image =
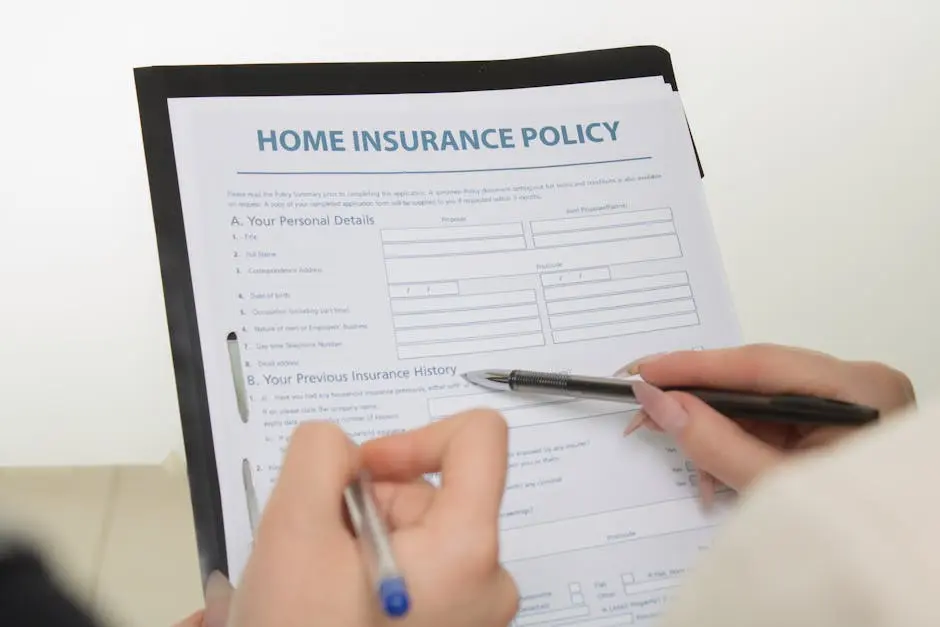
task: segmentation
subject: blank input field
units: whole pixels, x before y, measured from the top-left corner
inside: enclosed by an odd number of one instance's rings
[[[559,403],[528,406],[500,410],[507,424],[508,428],[513,429],[577,420],[584,420],[601,416],[621,416],[629,410],[625,405],[613,407],[605,414],[600,414],[579,410],[570,401],[566,404]]]
[[[676,229],[673,222],[657,222],[622,226],[539,235],[534,235],[534,245],[538,248],[547,248],[616,241],[624,241],[674,233]]]
[[[407,329],[411,328],[469,324],[476,323],[530,318],[539,316],[538,306],[534,303],[514,306],[500,306],[489,308],[481,308],[458,311],[444,311],[440,312],[394,315],[394,325],[396,329]]]
[[[563,343],[599,339],[678,328],[696,326],[700,322],[697,313],[688,313],[661,317],[657,318],[575,328],[553,332],[554,343]]]
[[[395,299],[391,301],[392,313],[397,314],[443,311],[463,310],[536,303],[536,295],[534,290],[519,290],[512,292],[458,296],[450,296],[408,299]]]
[[[429,415],[433,418],[439,418],[452,415],[469,409],[485,407],[501,412],[549,405],[553,405],[574,402],[570,399],[544,395],[534,396],[504,392],[485,392],[479,393],[457,395],[432,398],[428,400]]]
[[[679,583],[677,579],[660,579],[647,581],[640,583],[624,584],[623,588],[626,595],[633,595],[656,592],[676,587]]]
[[[496,293],[529,289],[533,289],[534,279],[533,275],[509,275],[489,278],[476,278],[460,279],[457,284],[461,294]]]
[[[711,513],[702,512],[697,497],[689,497],[611,511],[607,510],[544,523],[510,528],[502,528],[500,536],[500,560],[504,565],[556,554],[619,544],[620,542],[637,541],[649,537],[703,530],[713,524],[715,517],[725,511],[734,500],[730,497],[716,498]]]
[[[552,330],[557,331],[575,328],[609,324],[695,312],[696,308],[693,298],[680,300],[619,308],[560,315],[549,317]]]
[[[544,249],[530,248],[522,251],[498,252],[458,256],[445,260],[423,257],[387,259],[385,263],[388,283],[428,283],[466,279],[495,278],[505,276],[508,270],[514,275],[527,274],[536,275],[541,268],[557,266],[559,259],[558,249]],[[564,252],[564,262],[567,267],[575,268],[609,266],[616,279],[615,270],[631,272],[636,270],[628,264],[678,258],[682,257],[682,250],[675,234],[622,241],[565,247]]]
[[[429,414],[432,419],[440,419],[464,411],[477,408],[487,408],[500,412],[511,429],[520,428],[578,420],[601,419],[621,420],[636,409],[635,405],[622,402],[586,401],[549,395],[528,395],[491,392],[480,394],[460,395],[429,400]]]
[[[686,285],[674,287],[622,293],[554,301],[548,302],[547,307],[549,315],[553,315],[606,309],[611,309],[641,304],[674,300],[692,297],[691,288]]]
[[[602,617],[592,618],[586,618],[582,621],[576,621],[553,618],[549,619],[552,627],[578,627],[582,626],[589,627],[625,627],[634,624],[634,613],[620,613],[618,614],[606,614]],[[525,622],[524,625],[537,625],[537,622]],[[536,614],[530,615],[534,618]],[[516,625],[522,625],[517,622]]]
[[[516,349],[543,346],[545,341],[542,332],[530,334],[478,340],[453,341],[403,345],[398,347],[398,354],[401,359],[423,358],[493,352]]]
[[[574,217],[546,220],[531,221],[532,232],[536,235],[594,229],[605,229],[610,227],[653,222],[671,221],[674,217],[670,208],[656,208],[653,209],[607,213],[598,215]]]
[[[391,298],[405,298],[429,296],[456,295],[460,293],[456,282],[442,282],[440,283],[393,285],[389,285],[389,293]]]
[[[576,269],[546,273],[541,273],[540,278],[543,286],[559,286],[594,281],[605,281],[611,279],[610,267],[605,266],[603,267]]]
[[[433,242],[520,236],[524,233],[522,223],[505,223],[503,224],[490,224],[441,227],[423,227],[383,230],[381,236],[384,243],[404,243]]]
[[[386,258],[401,258],[458,255],[497,252],[503,252],[526,249],[526,242],[523,236],[516,237],[494,238],[471,240],[460,240],[425,242],[391,243],[383,244],[383,250]]]
[[[527,613],[523,610],[518,613],[513,621],[515,625],[519,627],[531,625],[538,625],[544,623],[568,620],[584,617],[590,615],[590,608],[584,605],[555,610],[551,610]]]
[[[417,343],[469,339],[480,339],[541,331],[541,321],[537,318],[530,319],[469,324],[400,330],[396,332],[396,339],[400,345]]]
[[[552,286],[545,286],[544,293],[546,300],[554,300],[592,296],[615,293],[630,292],[689,284],[688,275],[684,272],[671,273],[605,281],[598,281],[586,284],[575,283],[570,285]]]

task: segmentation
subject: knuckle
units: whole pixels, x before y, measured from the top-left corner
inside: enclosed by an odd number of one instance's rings
[[[781,356],[787,349],[781,345],[765,342],[745,345],[739,348],[733,353],[728,354],[729,358],[733,358],[746,366],[750,370],[751,378],[756,381],[761,381],[772,372]]]
[[[741,355],[753,360],[758,361],[768,359],[772,359],[783,351],[787,351],[788,348],[776,343],[766,342],[759,342],[742,346],[739,350]]]
[[[746,345],[741,350],[750,354],[755,354],[759,355],[765,352],[779,350],[780,346],[774,343],[768,342],[759,342]]]

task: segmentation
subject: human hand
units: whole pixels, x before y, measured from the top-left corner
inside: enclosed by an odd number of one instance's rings
[[[737,348],[703,351],[686,351],[650,357],[624,367],[617,375],[639,375],[643,380],[635,388],[638,401],[642,407],[627,430],[627,434],[644,425],[673,435],[684,454],[699,468],[701,495],[706,502],[711,502],[716,480],[736,490],[743,490],[756,478],[791,454],[829,444],[854,430],[846,427],[819,427],[755,421],[733,421],[720,414],[695,397],[681,392],[662,392],[660,388],[671,387],[715,388],[766,394],[799,394],[824,397],[871,406],[887,415],[915,402],[913,386],[905,375],[880,363],[846,361],[818,352],[773,345],[752,345]]]
[[[212,572],[208,578],[205,593],[205,609],[195,612],[175,625],[174,627],[226,627],[233,588],[225,576],[218,572]]]
[[[174,627],[225,627],[228,623],[228,615],[229,605],[232,600],[232,586],[221,572],[213,572],[206,583],[206,607],[198,612],[194,612],[176,624]]]
[[[281,474],[263,513],[253,550],[232,603],[231,627],[269,626],[370,627],[395,623],[407,627],[505,627],[514,616],[518,602],[515,584],[498,562],[498,514],[506,477],[508,437],[505,421],[493,412],[469,412],[409,433],[391,436],[357,448],[339,428],[327,423],[306,423],[296,430],[282,465]],[[372,475],[377,506],[387,522],[396,559],[408,585],[411,605],[408,615],[398,619],[384,618],[358,542],[346,522],[342,493],[362,468]],[[442,487],[437,489],[421,477],[430,472],[442,473]]]

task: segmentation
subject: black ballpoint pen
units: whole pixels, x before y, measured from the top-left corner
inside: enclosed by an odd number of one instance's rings
[[[715,410],[731,418],[823,426],[859,426],[878,420],[878,409],[830,399],[795,395],[760,395],[733,391],[692,388],[664,388],[665,391],[682,391],[697,397]],[[625,402],[636,402],[632,384],[629,380],[521,370],[481,370],[462,374],[463,378],[473,384],[490,390],[544,394],[566,397]]]

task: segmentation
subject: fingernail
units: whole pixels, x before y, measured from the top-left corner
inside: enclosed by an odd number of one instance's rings
[[[639,369],[641,365],[647,364],[664,354],[665,353],[656,353],[635,360],[617,370],[612,377],[619,378],[639,375]]]
[[[229,607],[234,589],[228,579],[220,571],[213,571],[207,581],[205,593],[205,608],[202,624],[206,627],[224,627],[228,621]]]
[[[659,389],[642,381],[639,381],[633,384],[634,393],[639,404],[652,421],[658,425],[666,432],[670,434],[674,434],[683,429],[689,418],[688,414],[679,402]]]
[[[207,605],[230,596],[233,588],[227,578],[220,571],[213,571],[209,576],[207,582],[205,592],[206,601]]]
[[[623,437],[626,437],[638,429],[649,418],[643,410],[638,410],[633,417],[623,433]]]

